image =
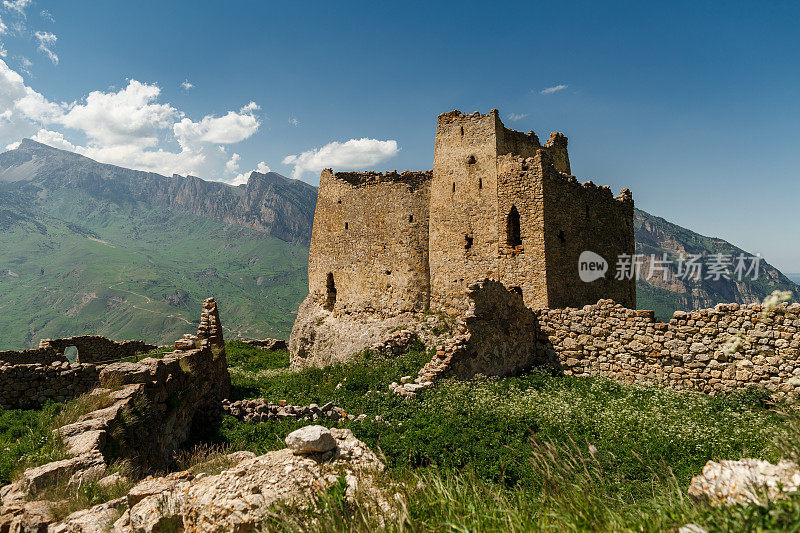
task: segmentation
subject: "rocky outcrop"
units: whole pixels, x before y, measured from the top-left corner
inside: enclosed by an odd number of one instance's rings
[[[384,466],[375,454],[348,430],[309,426],[287,436],[287,448],[256,457],[250,452],[238,452],[227,457],[232,466],[217,474],[211,475],[186,471],[155,478],[146,478],[131,489],[125,500],[127,509],[114,525],[114,532],[192,531],[197,532],[260,531],[266,524],[276,504],[303,505],[341,479],[346,483],[346,498],[352,500],[361,494],[385,512],[391,512],[394,502],[375,482],[375,476],[384,470]]]
[[[710,461],[704,466],[701,474],[692,478],[688,492],[693,498],[717,505],[752,504],[763,505],[769,500],[784,497],[789,493],[797,492],[800,487],[800,469],[796,463],[789,461],[781,461],[776,465],[763,460],[751,459],[725,460],[720,462]]]
[[[229,394],[230,383],[216,302],[211,298],[205,301],[195,347],[166,354],[162,359],[146,358],[137,362],[120,362],[104,366],[99,377],[100,388],[91,393],[104,399],[102,407],[82,416],[76,421],[58,430],[69,454],[68,458],[25,470],[20,480],[0,490],[3,505],[0,509],[0,531],[13,530],[35,520],[45,523],[52,518],[46,501],[33,504],[38,496],[51,486],[64,483],[69,487],[88,482],[101,480],[107,475],[109,465],[118,460],[127,460],[139,471],[163,470],[168,465],[173,453],[186,438],[192,425],[212,421],[219,415],[219,403]],[[111,510],[104,508],[99,514],[104,516]],[[88,521],[91,514],[82,515]]]
[[[299,369],[311,366],[321,367],[334,363],[344,361],[365,350],[375,346],[379,347],[390,341],[399,332],[408,332],[403,335],[414,335],[427,345],[433,345],[449,337],[454,322],[453,318],[442,314],[407,312],[388,315],[376,312],[341,313],[327,309],[322,303],[309,296],[301,305],[289,342],[292,369]]]

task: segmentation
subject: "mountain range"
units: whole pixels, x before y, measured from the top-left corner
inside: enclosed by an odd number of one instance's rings
[[[288,336],[298,305],[307,292],[308,249],[317,195],[316,187],[277,174],[253,172],[245,185],[234,186],[190,176],[166,176],[109,165],[26,139],[15,149],[0,154],[0,350],[36,345],[39,339],[89,333],[162,342],[193,331],[196,312],[205,296],[215,296],[225,316],[226,335],[230,338],[241,337]],[[654,309],[659,317],[669,317],[674,310],[708,307],[720,302],[755,302],[775,289],[790,290],[800,300],[800,287],[768,264],[763,264],[759,280],[683,281],[673,275],[664,280],[639,280],[637,290],[638,307]],[[637,209],[635,223],[637,253],[678,256],[682,253],[737,254],[743,251],[722,240],[705,237]]]

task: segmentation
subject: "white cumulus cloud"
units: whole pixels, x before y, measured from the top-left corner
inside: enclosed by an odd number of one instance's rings
[[[517,121],[522,119],[528,116],[528,114],[524,114],[512,113],[508,115],[508,119],[511,121]]]
[[[540,94],[545,95],[550,95],[568,88],[568,85],[564,84],[560,84],[550,87],[548,87],[540,91]]]
[[[181,86],[184,90],[188,92],[190,89],[194,88],[194,84],[193,84],[186,79],[181,84]]]
[[[251,136],[258,130],[260,123],[254,112],[261,108],[252,102],[241,108],[239,112],[229,111],[226,115],[219,117],[207,116],[198,122],[194,122],[190,119],[184,118],[173,126],[175,136],[182,145],[197,142],[203,142],[223,144],[230,144],[239,142]]]
[[[39,15],[44,19],[52,23],[55,23],[55,20],[53,16],[50,12],[46,10],[42,10]]]
[[[221,116],[206,115],[195,122],[169,103],[160,102],[161,90],[157,85],[130,79],[125,88],[93,91],[83,100],[70,103],[55,103],[25,84],[23,77],[0,59],[0,146],[14,147],[22,137],[27,137],[52,146],[77,152],[102,162],[169,175],[174,173],[191,174],[213,179],[226,172],[231,176],[238,172],[238,157],[228,156],[224,147],[252,136],[259,128],[258,106],[251,102],[238,111],[231,111]],[[69,131],[83,135],[86,142],[80,143],[70,136]],[[172,142],[180,148],[176,151],[168,149],[165,144]]]
[[[352,139],[342,143],[334,141],[318,149],[314,149],[295,155],[288,155],[282,160],[283,164],[294,165],[293,177],[299,179],[306,171],[318,172],[325,168],[333,168],[337,170],[354,170],[375,165],[396,155],[400,151],[396,140],[381,140],[366,138]]]

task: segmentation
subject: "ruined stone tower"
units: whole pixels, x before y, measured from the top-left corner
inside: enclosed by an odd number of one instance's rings
[[[613,279],[613,270],[618,254],[634,254],[633,200],[626,189],[615,199],[608,187],[599,187],[589,182],[581,184],[571,175],[566,136],[554,132],[543,146],[533,131],[526,134],[505,128],[495,109],[487,115],[452,112],[438,116],[432,183],[430,189],[429,257],[431,307],[457,310],[463,307],[465,289],[476,280],[489,277],[520,293],[528,307],[579,307],[607,297],[630,308],[636,305],[634,281]],[[581,282],[578,273],[578,257],[584,249],[597,253],[609,261],[611,274],[591,283]]]
[[[613,270],[618,254],[634,254],[633,201],[626,188],[616,199],[608,188],[579,182],[570,173],[566,136],[553,132],[543,146],[533,131],[526,134],[506,129],[494,109],[489,114],[450,112],[438,116],[433,171],[396,173],[322,171],[309,258],[309,298],[300,311],[312,303],[331,314],[370,312],[393,314],[430,309],[463,312],[467,303],[464,290],[477,279],[494,278],[521,295],[529,307],[578,307],[608,298],[631,308],[636,304],[634,280],[614,280]],[[579,280],[578,257],[585,249],[605,257],[610,271],[605,277],[590,283]]]

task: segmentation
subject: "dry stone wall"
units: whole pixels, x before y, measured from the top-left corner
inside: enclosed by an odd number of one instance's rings
[[[139,341],[129,341],[117,342],[98,336],[80,336],[61,339],[41,339],[39,348],[25,351],[8,351],[0,352],[0,405],[4,408],[37,408],[47,401],[64,402],[87,392],[98,385],[100,373],[106,364],[156,348],[156,346]],[[70,362],[64,355],[65,347],[76,346],[78,350],[78,362]]]
[[[102,363],[115,361],[157,348],[157,346],[136,340],[132,340],[117,342],[101,336],[89,335],[85,335],[59,339],[44,339],[40,341],[40,349],[50,348],[63,355],[67,347],[73,346],[77,348],[77,361],[81,363]]]
[[[610,300],[602,300],[597,304],[578,309],[547,309],[536,311],[539,324],[538,348],[551,358],[555,358],[565,373],[584,376],[600,375],[633,382],[653,382],[668,386],[718,394],[749,386],[756,386],[770,391],[775,399],[796,400],[800,391],[800,304],[784,305],[764,317],[761,305],[718,304],[715,308],[692,312],[676,312],[668,324],[655,321],[652,312],[626,309]],[[751,340],[741,351],[730,353],[724,349],[730,338],[741,331]]]

